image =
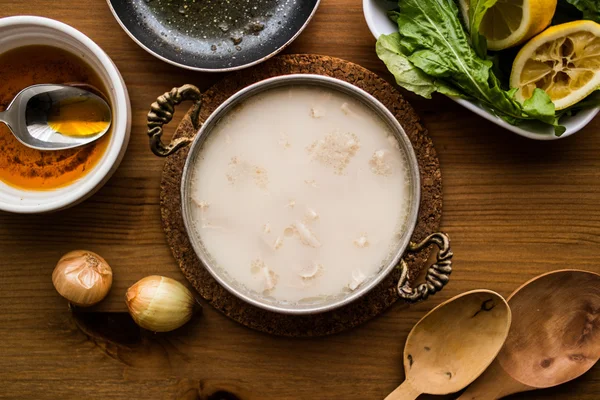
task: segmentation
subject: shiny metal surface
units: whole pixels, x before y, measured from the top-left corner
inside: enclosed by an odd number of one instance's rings
[[[99,96],[87,90],[77,87],[62,85],[44,84],[31,86],[20,91],[4,112],[0,113],[0,121],[6,124],[21,143],[28,147],[43,151],[62,150],[83,146],[97,140],[109,131],[111,124],[97,134],[85,136],[69,136],[58,133],[48,125],[48,114],[54,105],[66,100],[85,101],[92,98],[112,119],[112,114],[109,104]]]
[[[251,2],[238,2],[234,4],[216,0],[197,2],[165,2],[142,0],[107,0],[108,5],[115,18],[122,28],[141,48],[161,60],[179,67],[204,72],[226,72],[246,68],[262,62],[277,54],[293,42],[307,26],[317,11],[320,0],[291,0],[283,2],[276,0],[255,0]],[[257,22],[263,26],[258,31],[251,27]],[[244,11],[242,7],[253,7]],[[235,23],[229,21],[235,18]],[[227,20],[227,25],[222,25]]]
[[[420,200],[420,179],[417,159],[409,139],[400,124],[385,106],[368,93],[346,82],[325,76],[304,74],[281,76],[265,80],[249,86],[235,94],[215,110],[200,129],[190,147],[183,172],[181,190],[183,219],[194,250],[206,268],[220,284],[237,297],[253,305],[270,311],[291,314],[312,314],[328,311],[345,305],[355,300],[371,290],[398,265],[409,244],[416,223]],[[267,90],[290,85],[307,85],[325,87],[345,93],[359,100],[378,114],[387,125],[398,141],[400,148],[405,154],[410,169],[411,187],[411,197],[410,208],[405,224],[405,228],[393,256],[387,264],[377,274],[366,281],[352,293],[339,295],[318,303],[296,304],[278,302],[251,291],[230,279],[226,272],[209,255],[192,227],[191,212],[192,201],[190,193],[192,168],[201,150],[206,139],[220,119],[234,107],[250,97]]]

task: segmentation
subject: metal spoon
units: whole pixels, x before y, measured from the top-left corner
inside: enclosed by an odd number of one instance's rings
[[[477,290],[462,294],[439,305],[421,319],[408,336],[404,352],[404,364],[406,379],[396,390],[386,397],[386,400],[413,400],[423,393],[439,395],[453,393],[461,390],[475,380],[492,362],[502,347],[508,334],[511,322],[511,311],[506,301],[497,293],[486,290]]]
[[[92,142],[103,136],[109,130],[112,118],[110,106],[103,98],[87,90],[73,86],[49,84],[31,86],[19,92],[4,112],[0,112],[0,122],[4,122],[8,126],[19,141],[26,146],[39,150],[62,150],[82,146]],[[79,124],[86,123],[86,133],[74,135],[70,132],[59,132],[58,125],[52,123],[61,118],[61,109],[65,115],[67,107],[81,107],[86,106],[90,111],[85,121],[74,121]],[[88,126],[91,130],[87,131]]]
[[[484,374],[468,388],[458,400],[495,400],[516,393],[555,386],[577,378],[589,370],[600,359],[600,275],[590,272],[575,270],[561,270],[542,275],[524,284],[511,295],[508,301],[513,314],[513,322],[507,341],[494,362]]]

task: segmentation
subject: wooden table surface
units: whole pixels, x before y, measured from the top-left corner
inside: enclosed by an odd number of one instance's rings
[[[246,329],[206,305],[203,314],[179,331],[159,336],[141,334],[130,326],[123,299],[126,288],[148,274],[162,274],[184,281],[166,244],[159,217],[159,183],[164,160],[154,157],[148,149],[144,116],[156,96],[175,86],[190,82],[206,89],[221,76],[182,70],[157,60],[136,45],[118,26],[104,1],[98,0],[0,0],[0,16],[35,14],[57,19],[78,28],[99,44],[114,60],[128,85],[133,111],[133,127],[130,145],[122,165],[105,187],[82,205],[53,215],[29,216],[0,214],[0,398],[23,399],[311,399],[382,399],[404,378],[401,363],[404,342],[411,328],[432,306],[469,289],[489,288],[506,296],[528,279],[545,272],[568,267],[600,272],[599,256],[600,240],[600,117],[572,138],[553,142],[533,142],[503,130],[440,96],[428,101],[409,96],[432,136],[440,157],[444,182],[444,208],[442,228],[452,236],[455,272],[446,290],[425,302],[409,307],[398,303],[373,321],[342,334],[318,339],[294,339],[273,337]],[[312,23],[287,52],[327,54],[356,62],[390,79],[374,51],[375,42],[365,24],[360,0],[324,0]],[[112,292],[99,311],[74,319],[51,285],[51,273],[60,255],[75,248],[87,248],[107,257],[115,273]],[[581,378],[557,388],[517,395],[511,399],[567,399],[594,400],[600,398],[600,366]]]

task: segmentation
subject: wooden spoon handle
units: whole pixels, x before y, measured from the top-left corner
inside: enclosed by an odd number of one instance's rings
[[[511,394],[528,391],[534,389],[515,380],[509,375],[504,370],[496,359],[485,372],[456,400],[495,400],[500,399]]]
[[[414,400],[418,398],[421,392],[412,387],[408,381],[404,381],[402,384],[386,397],[385,400]]]

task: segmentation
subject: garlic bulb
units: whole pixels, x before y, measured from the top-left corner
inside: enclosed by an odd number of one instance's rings
[[[109,265],[102,257],[95,253],[83,250],[75,250],[64,255],[58,262],[52,274],[52,279],[54,286],[60,295],[76,305],[84,307],[91,306],[99,302],[107,296],[112,284],[112,271]]]
[[[191,292],[183,285],[177,281],[170,278],[158,276],[150,276],[140,280],[128,289],[126,295],[126,302],[130,313],[135,322],[143,328],[156,332],[167,332],[178,328],[188,322],[191,318],[197,303]]]

